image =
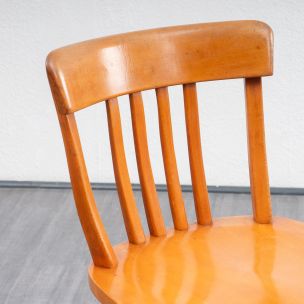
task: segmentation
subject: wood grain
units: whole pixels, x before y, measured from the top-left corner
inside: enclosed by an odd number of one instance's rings
[[[197,96],[195,84],[188,84],[183,86],[184,99],[185,115],[187,135],[189,159],[194,198],[197,220],[198,224],[205,225],[211,224],[212,220],[207,186],[206,183],[202,154],[200,131]]]
[[[137,163],[144,204],[146,212],[146,215],[151,235],[156,236],[162,236],[166,234],[166,230],[158,199],[151,166],[147,140],[145,116],[141,93],[135,93],[130,95],[130,105],[131,111],[133,132]]]
[[[60,124],[65,147],[67,160],[70,174],[74,197],[79,217],[87,242],[95,265],[97,266],[110,268],[116,266],[117,262],[116,258],[106,232],[104,228],[98,212],[92,190],[89,181],[82,150],[74,114],[64,115],[58,113],[58,116]]]
[[[251,78],[245,80],[246,109],[247,123],[248,156],[249,162],[249,167],[251,190],[252,197],[254,218],[259,223],[271,223],[271,203],[270,194],[268,173],[266,152],[263,109],[262,86],[261,78]]]
[[[55,80],[52,89],[58,97],[58,108],[61,113],[69,113],[77,111],[100,101],[123,95],[154,88],[186,83],[213,80],[262,76],[272,75],[272,32],[269,26],[259,21],[231,21],[223,22],[187,25],[141,31],[111,36],[87,41],[61,48],[50,53],[47,59],[47,73]]]
[[[47,72],[62,131],[77,210],[94,263],[89,272],[91,290],[98,299],[106,303],[201,303],[207,300],[211,303],[231,303],[256,302],[275,303],[301,299],[304,295],[300,283],[304,280],[303,245],[303,225],[286,219],[275,219],[272,223],[265,143],[261,77],[272,75],[273,45],[271,29],[265,23],[256,21],[232,21],[171,27],[123,34],[91,40],[59,49],[50,53],[46,61]],[[234,78],[245,78],[249,166],[254,222],[249,218],[231,218],[212,221],[202,155],[196,82]],[[86,170],[76,123],[73,113],[107,99],[108,124],[116,182],[129,242],[112,248],[98,213]],[[167,86],[183,84],[185,115],[190,167],[197,221],[198,225],[192,225],[189,230],[180,187],[173,141],[169,101]],[[154,88],[157,92],[160,134],[167,184],[175,229],[167,233],[156,190],[149,155],[144,108],[141,91]],[[146,242],[131,187],[124,150],[119,110],[116,96],[129,94],[135,150],[144,206],[151,237]],[[287,265],[289,274],[285,276]]]
[[[158,109],[159,127],[161,142],[164,166],[169,198],[172,216],[174,224],[175,229],[180,230],[185,230],[188,228],[188,224],[180,185],[177,167],[173,139],[171,118],[169,98],[168,93],[168,88],[162,88],[156,89],[157,101]]]
[[[130,243],[139,244],[145,242],[145,237],[141,222],[136,205],[136,203],[133,192],[128,171],[124,148],[121,124],[119,108],[117,99],[111,99],[106,102],[108,121],[109,134],[112,154],[113,165],[116,184],[122,211],[127,232]]]
[[[89,280],[91,288],[96,297],[103,303],[202,303],[206,302],[212,304],[225,303],[229,304],[242,303],[254,304],[261,303],[302,303],[304,292],[302,285],[304,278],[304,224],[284,218],[275,218],[272,225],[262,225],[255,223],[250,217],[232,217],[228,218],[215,219],[212,228],[208,226],[192,225],[188,231],[169,231],[166,238],[152,238],[143,246],[132,246],[127,243],[116,246],[115,251],[119,257],[118,267],[109,271],[92,265],[89,269]]]

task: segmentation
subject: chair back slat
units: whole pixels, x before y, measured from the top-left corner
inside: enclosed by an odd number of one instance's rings
[[[261,78],[250,78],[245,80],[246,111],[247,123],[247,132],[248,152],[249,168],[252,200],[253,212],[256,222],[261,223],[271,223],[271,201],[270,194],[268,173],[265,141],[264,126],[263,101],[262,94],[262,83]]]
[[[136,156],[138,170],[145,210],[148,224],[151,235],[156,236],[162,236],[166,234],[166,230],[165,226],[155,185],[151,166],[147,139],[145,117],[144,109],[141,92],[129,94],[132,121],[133,133]]]
[[[74,114],[63,115],[58,113],[59,120],[63,137],[71,180],[75,202],[80,220],[92,257],[94,264],[97,266],[109,268],[114,267],[117,263],[116,257],[105,230],[100,217],[99,214],[89,180],[81,146],[80,140],[75,119]]]
[[[112,156],[113,165],[117,189],[128,238],[130,243],[139,244],[145,242],[145,237],[138,211],[136,206],[136,202],[134,197],[127,166],[124,148],[122,132],[120,114],[119,107],[117,99],[112,99],[107,101],[106,102],[109,134]]]
[[[206,183],[202,154],[200,131],[197,95],[196,88],[196,84],[187,84],[183,86],[184,100],[185,115],[187,135],[189,160],[191,173],[191,175],[195,207],[198,224],[205,225],[211,224],[212,220],[207,186]]]
[[[177,167],[174,146],[171,121],[170,106],[169,100],[168,91],[167,87],[156,89],[157,100],[159,121],[159,127],[164,166],[166,178],[168,192],[172,216],[175,229],[180,230],[187,230],[188,226],[187,218],[180,184]]]

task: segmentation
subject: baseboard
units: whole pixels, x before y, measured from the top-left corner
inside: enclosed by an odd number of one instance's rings
[[[32,181],[7,181],[3,180],[5,181],[0,181],[0,188],[35,188],[58,189],[70,189],[72,185],[68,182],[54,182]],[[209,193],[225,193],[246,194],[250,194],[250,188],[245,186],[217,186],[210,185],[208,188]],[[304,195],[304,188],[273,187],[271,187],[271,194],[278,195]],[[91,183],[93,190],[116,190],[116,183]],[[156,187],[157,191],[167,191],[167,186],[164,184],[157,184]],[[192,185],[181,185],[183,192],[192,192]],[[133,190],[136,191],[140,191],[141,189],[140,184],[132,184]]]

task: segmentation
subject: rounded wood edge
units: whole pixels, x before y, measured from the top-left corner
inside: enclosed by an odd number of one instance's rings
[[[101,289],[99,288],[97,283],[94,279],[92,272],[94,268],[95,267],[93,263],[92,263],[89,268],[88,271],[88,276],[89,286],[96,299],[101,303],[108,304],[114,304],[118,303],[116,302],[110,298],[110,296]]]
[[[269,226],[279,227],[283,227],[290,232],[294,232],[299,229],[297,232],[301,231],[304,235],[304,222],[284,217],[273,217],[272,222],[267,224],[262,224],[255,222],[253,216],[232,216],[226,217],[215,218],[211,226],[204,226],[196,224],[189,225],[189,231],[180,231],[173,229],[175,228],[168,229],[167,235],[163,237],[159,237],[147,236],[146,239],[147,240],[145,244],[136,245],[125,242],[118,244],[114,246],[114,250],[116,251],[118,259],[118,264],[120,257],[123,258],[123,254],[119,254],[120,252],[123,253],[128,246],[147,246],[149,242],[159,238],[168,238],[177,233],[187,233],[192,231],[199,227],[203,229],[212,229],[212,227],[218,227],[241,226],[250,226],[250,225],[258,227]],[[100,267],[95,266],[92,262],[88,269],[88,275],[89,285],[91,290],[97,299],[103,303],[117,303],[105,292],[100,288],[98,282],[95,280],[93,272]]]
[[[255,20],[237,20],[230,21],[192,24],[166,27],[126,33],[93,39],[73,44],[51,51],[46,58],[46,67],[49,80],[55,101],[58,109],[61,114],[68,114],[73,113],[102,101],[137,92],[167,86],[171,86],[196,82],[201,82],[215,80],[269,76],[273,75],[273,33],[271,27],[267,24],[263,22]],[[110,85],[107,84],[105,74],[99,77],[95,76],[101,71],[96,63],[93,64],[95,72],[85,76],[82,72],[76,73],[80,78],[75,81],[71,67],[75,66],[75,62],[79,64],[79,55],[81,58],[83,49],[94,50],[111,46],[131,40],[133,44],[137,37],[151,36],[160,34],[171,35],[174,31],[183,35],[184,31],[195,32],[200,28],[204,31],[210,31],[214,27],[221,27],[228,28],[235,26],[231,30],[239,30],[242,25],[247,33],[260,34],[260,38],[265,40],[265,53],[263,58],[260,56],[247,56],[249,61],[257,58],[264,63],[258,69],[244,68],[237,69],[232,73],[226,74],[234,67],[226,68],[222,71],[217,73],[213,72],[200,75],[196,72],[187,77],[164,77],[161,72],[159,76],[154,78],[148,77],[148,81],[142,81],[136,85],[133,80],[135,73],[130,73],[129,81],[120,86],[114,84]],[[83,90],[87,85],[91,86],[89,90]],[[101,80],[105,81],[104,85],[99,84]],[[142,73],[140,76],[135,78],[142,79]],[[133,58],[133,54],[129,55]]]

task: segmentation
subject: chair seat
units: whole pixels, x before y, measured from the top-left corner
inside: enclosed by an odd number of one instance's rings
[[[93,265],[89,268],[89,276],[90,286],[97,299],[104,303],[256,303],[303,303],[304,295],[304,223],[299,222],[284,218],[273,218],[273,225],[266,225],[256,224],[250,217],[232,217],[228,218],[215,219],[212,226],[204,226],[192,225],[188,231],[177,231],[171,230],[166,237],[157,238],[152,237],[143,245],[120,244],[115,247],[115,251],[118,257],[118,267],[113,269],[98,268]]]

